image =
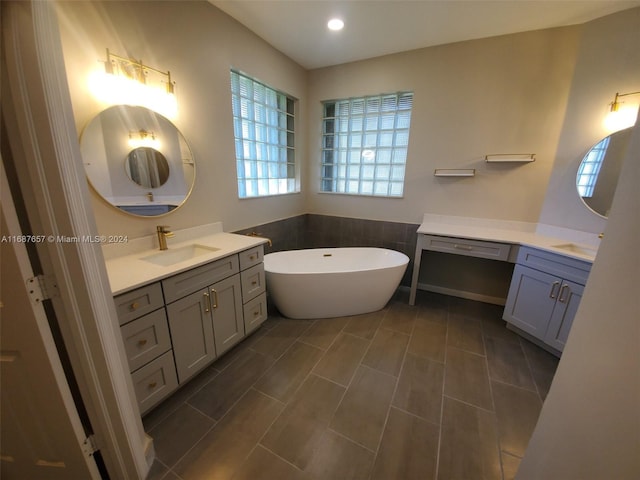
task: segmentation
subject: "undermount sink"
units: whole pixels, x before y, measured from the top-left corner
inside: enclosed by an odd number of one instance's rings
[[[214,252],[219,250],[218,248],[195,244],[191,244],[180,248],[164,250],[158,253],[140,258],[143,260],[161,266],[169,266],[184,261],[192,259],[196,257]]]
[[[572,243],[567,243],[565,244],[552,245],[552,247],[557,248],[571,252],[592,256],[596,256],[597,248],[587,246],[579,245]]]

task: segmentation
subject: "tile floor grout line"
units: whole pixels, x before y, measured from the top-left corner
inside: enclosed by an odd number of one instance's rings
[[[373,454],[373,458],[372,469],[374,465],[376,458],[376,452],[370,448],[366,446],[346,435],[328,426],[327,430],[348,441],[353,444],[358,446]]]
[[[388,310],[384,310],[380,323],[377,327],[372,339],[367,340],[369,345],[360,358],[356,368],[351,376],[348,384],[344,389],[344,391],[341,397],[332,413],[329,417],[329,421],[327,423],[327,430],[331,431],[340,436],[343,437],[351,442],[364,448],[368,451],[372,451],[371,450],[340,433],[330,427],[333,420],[336,414],[343,402],[356,376],[357,371],[360,367],[367,366],[362,364],[362,361],[365,357],[379,328],[387,314]],[[375,452],[371,469],[373,470],[375,464],[376,458]],[[369,479],[372,473],[371,470],[369,477]]]
[[[532,368],[530,360],[525,348],[524,349],[521,341],[519,337],[518,345],[520,346],[520,347],[524,355],[533,383],[539,398],[543,404],[544,400],[541,395],[540,390],[533,374],[533,368]]]
[[[446,327],[444,343],[444,354],[442,386],[441,405],[440,411],[439,428],[436,456],[436,463],[435,467],[434,478],[437,479],[439,474],[440,466],[442,442],[445,395],[446,375],[448,341],[449,331],[450,303],[450,298],[447,301],[447,306]]]
[[[250,445],[250,451],[238,465],[238,470],[247,464],[247,459],[260,447],[294,468],[296,472],[306,472],[261,443],[271,428],[282,416],[288,405],[301,388],[313,375],[343,389],[342,395],[337,401],[335,409],[327,415],[327,421],[323,423],[323,436],[330,432],[354,445],[358,446],[372,455],[368,476],[362,477],[371,479],[375,473],[375,468],[385,436],[385,431],[389,425],[392,408],[413,418],[422,420],[439,428],[434,471],[435,478],[444,466],[441,454],[444,443],[443,424],[446,401],[452,400],[475,409],[479,412],[486,412],[493,415],[492,423],[496,433],[496,442],[500,473],[503,478],[506,474],[501,445],[502,441],[498,423],[494,386],[505,385],[536,395],[540,403],[544,403],[541,393],[542,389],[534,379],[534,390],[492,378],[489,366],[490,360],[487,348],[488,339],[495,337],[491,335],[493,324],[494,312],[475,308],[472,304],[465,304],[467,300],[457,301],[448,295],[445,302],[433,304],[440,309],[446,308],[444,344],[444,361],[440,362],[417,354],[417,358],[425,358],[438,364],[443,367],[440,416],[438,425],[420,416],[393,405],[393,401],[399,389],[401,376],[407,371],[406,361],[410,354],[409,347],[418,327],[417,315],[423,307],[432,306],[431,297],[418,298],[412,325],[409,333],[384,326],[383,323],[392,310],[391,307],[386,307],[380,316],[370,317],[371,322],[358,322],[362,327],[359,332],[366,330],[374,337],[369,338],[345,331],[352,324],[352,316],[338,329],[329,328],[328,332],[334,335],[332,340],[326,349],[302,339],[305,334],[321,320],[306,321],[307,325],[296,336],[290,335],[301,327],[281,320],[290,320],[279,315],[275,316],[265,334],[278,327],[273,338],[276,342],[290,338],[291,342],[277,358],[262,354],[252,348],[257,344],[254,342],[244,350],[273,361],[268,368],[245,389],[241,391],[240,396],[223,414],[217,421],[188,402],[194,396],[222,373],[242,358],[242,352],[221,371],[214,367],[210,373],[212,377],[203,379],[204,383],[196,388],[176,404],[171,404],[167,412],[162,412],[151,429],[151,433],[183,406],[187,406],[213,422],[204,434],[177,460],[170,466],[157,459],[162,468],[168,470],[161,476],[166,480],[170,478],[181,478],[174,469],[195,448],[204,446],[204,438],[224,420],[237,405],[251,390],[275,402],[282,408],[260,438],[254,445]],[[371,372],[379,373],[394,378],[393,390],[375,450],[360,443],[330,427],[349,390],[354,384],[360,366]],[[485,358],[484,363],[489,384],[489,390],[493,411],[478,406],[445,394],[447,379],[447,355],[453,349]],[[295,346],[296,342],[316,349],[320,356],[309,369],[295,389],[288,397],[288,401],[282,401],[256,388],[258,383],[269,370]],[[330,349],[342,335],[368,342],[360,358],[354,363],[355,369],[346,386],[312,371],[320,363]],[[391,331],[409,337],[403,353],[398,374],[394,375],[364,364],[367,353],[371,351],[373,342],[380,330]],[[448,344],[451,337],[450,319],[454,310],[459,314],[466,313],[468,317],[480,320],[480,331],[484,355],[453,346]],[[532,348],[529,352],[525,348],[528,344],[526,339],[518,337],[517,342],[525,356],[528,374],[533,379],[534,360],[538,361],[536,350]],[[541,357],[539,374],[553,373],[554,366]],[[521,458],[517,455],[505,452],[509,459],[509,471]],[[397,296],[392,303],[406,303]],[[327,338],[322,332],[325,328],[319,328],[320,336]],[[375,328],[370,331],[372,324]]]
[[[374,474],[374,469],[377,462],[380,449],[384,436],[393,403],[404,368],[409,346],[414,332],[417,314],[417,309],[414,310],[414,320],[412,325],[410,334],[408,336],[409,338],[405,346],[400,370],[395,378],[395,383],[384,421],[374,454],[374,460],[369,478]]]
[[[329,350],[332,345],[337,341],[337,339],[343,331],[347,324],[340,329],[331,343],[310,369],[304,379],[293,393],[287,402],[284,402],[284,406],[282,410],[265,431],[264,433],[257,442],[252,451],[259,445],[266,449],[279,458],[292,465],[299,471],[304,473],[306,471],[301,469],[276,453],[269,449],[262,443],[265,438],[273,426],[283,415],[291,401],[291,400],[302,387],[312,374],[320,378],[322,377],[313,373],[313,371],[318,364]],[[345,390],[341,399],[337,406],[342,402],[342,399],[348,388],[333,381],[331,382],[339,386]],[[256,381],[251,387],[257,390],[254,385],[259,381],[257,379]],[[330,422],[330,419],[327,423],[327,430]],[[332,418],[335,414],[335,410],[331,417]],[[299,337],[295,340],[299,342]],[[312,346],[316,345],[309,345]]]
[[[190,448],[185,451],[183,455],[178,458],[169,468],[172,470],[199,444],[209,433],[218,423],[217,421],[216,423],[212,424],[204,433]]]
[[[256,448],[260,447],[269,452],[275,456],[296,469],[296,471],[300,472],[301,473],[305,473],[306,471],[302,469],[293,463],[272,450],[268,447],[263,444],[262,444],[260,440],[254,447],[252,450],[252,454]],[[272,425],[268,428],[270,429]]]
[[[481,332],[483,345],[485,352],[485,366],[487,370],[487,378],[492,405],[494,414],[493,419],[494,427],[496,431],[496,443],[501,479],[504,479],[504,471],[502,459],[502,436],[498,419],[498,415],[496,407],[494,393],[488,359],[486,340],[484,333],[484,328],[481,321]]]

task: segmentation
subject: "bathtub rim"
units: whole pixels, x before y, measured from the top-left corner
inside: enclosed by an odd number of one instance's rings
[[[314,275],[370,271],[374,271],[398,267],[403,265],[407,266],[411,260],[409,256],[402,252],[388,248],[382,247],[371,247],[351,246],[349,247],[325,247],[285,250],[265,254],[263,259],[265,272],[284,275]],[[293,264],[289,263],[284,266],[275,266],[269,260],[286,254],[294,256],[298,255],[301,256],[305,253],[314,252],[334,252],[338,250],[346,251],[351,250],[373,250],[379,252],[389,252],[388,257],[398,260],[382,265],[378,264],[370,267],[363,265],[362,266],[367,268],[361,268],[345,270],[325,270],[319,269],[307,271],[294,270],[290,269]]]

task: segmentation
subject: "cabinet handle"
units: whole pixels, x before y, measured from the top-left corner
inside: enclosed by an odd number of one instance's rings
[[[255,318],[257,316],[260,314],[260,311],[254,311],[253,313]]]
[[[157,382],[153,381],[155,382],[152,382],[148,384],[148,388],[151,389],[155,388],[157,386]]]
[[[130,307],[132,310],[136,310],[139,306],[140,305],[136,302],[135,302],[131,304]]]
[[[137,342],[138,346],[143,346],[147,343],[147,339],[142,339]]]
[[[211,306],[210,301],[210,297],[208,292],[206,292],[202,295],[205,297],[205,311],[206,313],[210,312]]]
[[[560,281],[556,281],[552,283],[551,290],[549,296],[550,298],[555,299],[556,297],[556,295],[554,294],[556,287],[560,285]]]
[[[218,297],[217,292],[215,289],[211,289],[211,291],[213,294],[213,298],[214,298],[212,307],[215,309],[218,308]]]
[[[469,251],[473,250],[473,247],[471,246],[464,245],[454,244],[454,248],[457,249]]]
[[[255,258],[255,257],[254,255],[250,255],[249,258],[252,262]]]
[[[564,296],[565,291],[568,290],[570,291],[570,288],[568,284],[564,284],[561,288],[560,290],[560,294],[558,300],[559,302],[564,303],[566,302],[567,298],[568,297]]]
[[[257,285],[258,282],[254,280],[254,281],[251,282],[252,287],[253,286]]]

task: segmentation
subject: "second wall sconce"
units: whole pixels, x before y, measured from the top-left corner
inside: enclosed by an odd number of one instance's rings
[[[605,127],[610,131],[618,131],[633,126],[636,122],[638,114],[638,105],[628,105],[624,106],[620,105],[625,101],[619,101],[620,97],[624,97],[632,95],[636,95],[640,94],[640,91],[619,94],[621,93],[615,93],[614,101],[610,105],[610,110],[604,121]]]

